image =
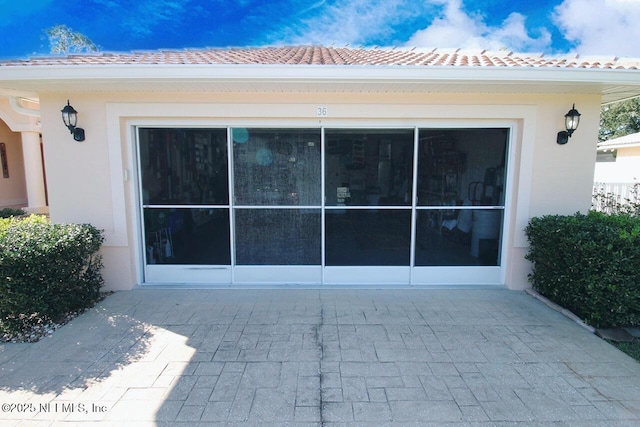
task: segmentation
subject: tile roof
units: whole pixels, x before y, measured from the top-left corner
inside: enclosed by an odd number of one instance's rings
[[[126,53],[79,54],[66,56],[39,57],[23,60],[0,61],[0,67],[41,66],[112,65],[307,65],[386,66],[499,67],[517,68],[521,67],[575,69],[628,70],[640,70],[640,59],[581,57],[576,55],[548,56],[541,54],[516,53],[504,51],[468,51],[456,49],[380,48],[366,48],[307,46],[291,46],[285,47],[227,48],[146,51]]]

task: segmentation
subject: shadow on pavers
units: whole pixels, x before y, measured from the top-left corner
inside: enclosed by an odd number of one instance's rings
[[[95,413],[24,414],[29,420],[100,421],[145,423],[151,425],[228,424],[320,426],[324,423],[390,423],[394,425],[542,421],[554,422],[640,420],[640,403],[637,385],[640,371],[634,361],[524,293],[504,290],[225,290],[142,289],[115,293],[50,336],[34,344],[0,345],[0,401],[37,404],[78,403],[95,404],[106,411]]]
[[[86,381],[98,380],[108,376],[110,372],[139,359],[145,352],[148,346],[149,338],[153,335],[152,326],[133,317],[113,310],[111,298],[118,298],[113,294],[57,330],[50,336],[44,337],[35,343],[1,343],[0,363],[2,363],[1,390],[29,390],[40,393],[61,392],[67,387],[86,387]]]

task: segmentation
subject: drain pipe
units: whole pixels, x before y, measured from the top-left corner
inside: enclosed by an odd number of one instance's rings
[[[30,109],[26,108],[21,105],[21,100],[24,98],[20,98],[12,96],[9,100],[11,106],[13,110],[20,114],[37,117],[40,117],[40,110]],[[36,102],[38,101],[33,101]]]

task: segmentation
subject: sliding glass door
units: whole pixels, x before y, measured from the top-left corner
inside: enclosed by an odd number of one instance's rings
[[[140,184],[142,205],[145,278],[146,282],[184,282],[227,283],[231,281],[231,242],[228,173],[228,149],[226,129],[139,128],[138,132]]]
[[[502,128],[475,128],[471,129],[420,129],[418,133],[418,155],[415,251],[415,261],[412,279],[414,283],[430,283],[437,281],[444,284],[467,283],[499,283],[501,275],[500,269],[502,233],[504,219],[506,166],[509,130]]]
[[[235,266],[234,277],[237,282],[264,283],[321,283],[321,129],[295,129],[231,128],[233,155],[233,216],[235,235]]]
[[[408,283],[410,276],[411,254],[412,189],[414,129],[326,129],[325,134],[325,156],[324,179],[325,209],[325,283]]]
[[[229,127],[208,129],[139,127],[138,147],[143,253],[146,283],[290,284],[447,284],[500,283],[509,128],[275,128]]]

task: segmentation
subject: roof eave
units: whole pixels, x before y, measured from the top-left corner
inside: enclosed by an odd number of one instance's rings
[[[299,83],[314,84],[382,84],[387,83],[410,84],[460,84],[464,86],[478,84],[504,86],[525,84],[539,89],[549,84],[576,85],[590,88],[590,93],[605,93],[607,88],[619,90],[611,97],[617,99],[632,98],[640,95],[640,83],[637,70],[530,67],[429,66],[351,65],[299,65],[229,64],[202,65],[188,64],[101,64],[97,65],[68,65],[20,66],[0,67],[0,88],[31,91],[35,88],[47,88],[46,92],[68,91],[71,84],[79,91],[94,91],[97,85],[104,85],[107,90],[110,84],[129,85],[133,91],[140,82],[163,84],[169,82],[194,82],[216,84],[227,82],[265,84]],[[604,98],[602,102],[613,102]]]
[[[599,150],[597,151],[605,151],[621,149],[630,148],[635,148],[640,147],[640,142],[636,143],[621,144],[607,145],[598,145],[597,149]]]
[[[638,83],[638,70],[621,69],[546,67],[523,67],[453,66],[389,65],[299,65],[277,64],[101,64],[99,65],[40,65],[0,67],[0,77],[5,76],[12,79],[84,78],[119,78],[125,76],[131,78],[152,78],[156,77],[173,78],[195,77],[199,76],[211,78],[214,71],[216,78],[234,78],[238,79],[250,77],[303,79],[311,77],[332,78],[341,76],[351,79],[359,79],[372,76],[397,79],[411,76],[448,79],[451,74],[471,80],[486,80],[487,75],[494,75],[516,79],[535,80],[570,81],[602,81],[603,75],[613,80]]]

